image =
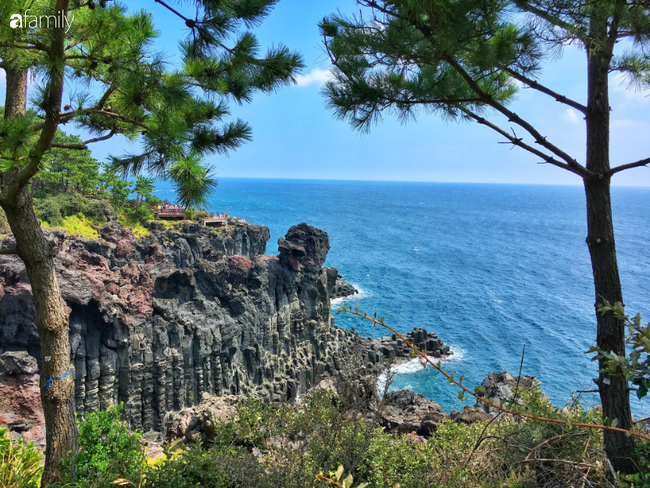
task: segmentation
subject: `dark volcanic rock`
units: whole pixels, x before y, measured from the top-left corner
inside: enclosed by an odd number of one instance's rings
[[[396,431],[404,434],[415,432],[420,435],[429,435],[434,432],[439,422],[449,417],[436,402],[427,400],[425,396],[414,392],[410,390],[399,390],[401,391],[390,392],[386,394],[383,400],[383,408],[381,415],[380,423],[385,427],[387,431]]]
[[[491,417],[491,415],[483,411],[471,406],[466,405],[461,412],[452,411],[450,414],[450,419],[454,422],[458,423],[471,424],[480,421],[489,420]]]
[[[290,267],[293,271],[297,271],[305,267],[309,269],[319,269],[325,261],[330,248],[328,234],[305,223],[300,224],[292,227],[284,238],[278,239],[278,246],[280,253],[279,258],[282,263]]]
[[[197,406],[185,409],[175,414],[169,414],[165,420],[165,429],[167,441],[171,442],[178,439],[183,439],[190,443],[195,442],[200,436],[203,442],[209,442],[213,437],[220,422],[226,422],[237,417],[236,406],[238,402],[238,397],[230,395],[219,397],[207,393],[203,393],[201,401]]]
[[[38,371],[38,367],[36,359],[30,355],[27,351],[8,351],[0,355],[0,373],[12,375],[27,374],[34,374]]]
[[[429,332],[423,328],[415,328],[406,335],[406,339],[421,351],[426,351],[426,355],[438,358],[442,358],[453,354],[449,347],[440,340],[435,333]],[[411,356],[411,349],[402,341],[396,335],[375,339],[375,345],[381,353],[385,359],[403,358]]]
[[[532,390],[538,387],[539,383],[535,376],[529,376],[513,377],[510,373],[506,372],[496,373],[491,371],[481,384],[485,391],[481,396],[488,399],[492,399],[494,405],[499,405],[504,404],[513,398],[515,391]],[[474,408],[479,411],[494,415],[498,414],[500,411],[494,407],[490,407],[484,402],[477,400]],[[521,395],[518,393],[518,403],[522,402]]]
[[[337,274],[335,283],[333,288],[331,292],[331,297],[332,299],[348,297],[359,293],[357,289],[353,286],[343,280],[342,276]]]
[[[378,365],[384,356],[373,341],[335,326],[330,311],[330,299],[338,274],[335,268],[322,268],[329,248],[328,234],[305,224],[292,227],[279,244],[279,256],[264,256],[269,230],[232,217],[227,229],[213,229],[186,222],[180,230],[169,230],[159,223],[150,223],[151,235],[139,240],[114,221],[101,230],[101,239],[69,238],[63,242],[54,262],[63,296],[69,311],[72,373],[75,379],[75,403],[79,415],[124,401],[126,418],[134,429],[162,431],[169,414],[197,405],[205,392],[214,395],[249,395],[272,401],[290,399],[309,388],[323,372],[337,373],[354,346],[365,363]],[[34,323],[34,306],[24,266],[16,256],[0,256],[0,351],[26,351],[40,362],[39,342]],[[0,374],[0,390],[13,397],[12,403],[23,401],[34,405],[19,415],[33,421],[38,403],[38,375],[19,374],[14,377]],[[10,365],[7,370],[27,372],[26,367]]]

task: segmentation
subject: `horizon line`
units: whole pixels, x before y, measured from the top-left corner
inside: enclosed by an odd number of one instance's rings
[[[302,181],[317,181],[340,182],[358,182],[363,183],[367,182],[390,183],[429,183],[452,184],[498,185],[523,186],[579,187],[583,189],[583,185],[579,183],[540,183],[518,182],[495,182],[473,181],[458,181],[436,180],[399,180],[377,179],[354,179],[330,178],[271,177],[256,176],[215,176],[216,180],[223,179],[239,179],[262,180],[279,180]],[[650,185],[640,185],[612,184],[611,187],[624,188],[650,188]],[[165,180],[156,178],[156,181],[164,182]]]

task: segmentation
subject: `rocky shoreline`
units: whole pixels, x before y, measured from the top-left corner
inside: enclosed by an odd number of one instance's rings
[[[63,296],[69,311],[76,410],[79,415],[123,402],[125,418],[133,429],[163,432],[166,419],[175,412],[198,405],[204,394],[256,397],[272,402],[289,400],[313,387],[324,374],[335,376],[353,353],[371,371],[381,371],[391,359],[411,355],[395,336],[373,340],[336,326],[330,311],[332,297],[348,296],[357,290],[343,281],[336,268],[323,267],[330,245],[327,234],[306,224],[294,225],[278,243],[278,255],[266,255],[266,245],[270,235],[268,229],[234,217],[227,229],[212,229],[188,222],[176,230],[155,222],[149,225],[150,235],[140,239],[114,221],[100,230],[100,239],[92,240],[55,233],[51,236],[61,242],[55,265]],[[24,420],[33,427],[19,433],[26,439],[39,439],[42,429],[38,384],[39,343],[34,324],[34,308],[24,266],[16,256],[1,256],[0,263],[0,363],[0,425]],[[433,357],[443,357],[451,352],[435,335],[421,328],[410,333],[411,340]]]

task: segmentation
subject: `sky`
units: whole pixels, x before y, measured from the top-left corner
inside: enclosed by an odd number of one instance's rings
[[[321,92],[322,85],[328,78],[329,61],[324,51],[317,24],[325,16],[338,11],[351,15],[359,10],[353,0],[281,0],[271,14],[255,32],[262,45],[267,47],[281,43],[302,53],[306,67],[297,78],[297,84],[274,93],[256,95],[251,104],[231,107],[234,117],[247,121],[253,127],[253,141],[228,156],[212,156],[206,161],[215,167],[217,177],[235,177],[506,183],[576,185],[581,183],[579,177],[560,169],[539,162],[539,158],[505,144],[500,136],[487,128],[476,124],[444,121],[435,116],[423,115],[405,125],[388,115],[367,134],[358,134],[346,122],[334,119]],[[650,154],[650,94],[627,89],[627,83],[612,74],[610,91],[611,119],[611,162],[613,166],[647,158]],[[585,155],[585,123],[578,112],[530,89],[523,89],[510,108],[532,123],[552,142],[584,164]],[[539,76],[539,82],[586,105],[586,58],[581,50],[568,46],[561,58],[549,64]],[[130,11],[143,9],[153,14],[155,27],[161,32],[155,47],[166,52],[171,64],[178,56],[178,41],[189,33],[181,21],[152,0],[128,1]],[[650,186],[650,168],[639,168],[615,175],[613,185]],[[93,155],[103,161],[109,155],[134,150],[130,142],[113,139],[92,146]],[[188,2],[170,2],[181,11],[193,16]],[[5,92],[4,73],[0,70],[0,102]],[[494,115],[494,119],[509,128],[507,122]],[[523,130],[514,126],[514,132],[521,134]],[[67,132],[80,133],[68,127]]]

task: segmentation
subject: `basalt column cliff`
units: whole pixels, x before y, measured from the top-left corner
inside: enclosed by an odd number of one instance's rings
[[[314,384],[322,372],[337,373],[351,355],[367,365],[380,365],[383,360],[408,355],[410,351],[394,338],[366,339],[353,332],[335,326],[330,311],[330,296],[340,296],[345,286],[335,268],[322,268],[330,246],[327,234],[304,223],[291,228],[279,244],[278,256],[265,256],[266,243],[270,235],[267,227],[251,225],[240,219],[232,219],[228,228],[216,230],[189,223],[173,231],[158,223],[150,223],[152,234],[140,241],[114,221],[101,230],[101,239],[67,238],[54,232],[51,237],[60,241],[56,264],[63,297],[69,309],[72,369],[76,382],[76,406],[79,414],[124,402],[126,418],[133,429],[163,431],[166,414],[200,403],[203,392],[252,396],[272,401],[291,399]],[[1,256],[0,261],[0,423],[8,424],[15,418],[22,429],[24,420],[40,426],[38,390],[39,343],[34,324],[34,308],[24,265],[17,257]],[[435,335],[420,328],[408,336],[419,348],[440,358],[450,351]]]
[[[160,431],[165,414],[198,403],[202,393],[252,395],[271,400],[288,399],[312,384],[319,373],[336,370],[346,344],[357,336],[333,326],[330,310],[330,291],[335,285],[337,274],[335,268],[322,268],[330,245],[327,234],[305,224],[294,226],[279,243],[279,256],[264,256],[269,230],[234,218],[227,230],[215,230],[188,223],[180,232],[153,223],[152,235],[141,240],[134,239],[131,232],[113,223],[101,231],[101,240],[71,238],[63,242],[57,258],[57,270],[70,317],[73,371],[76,381],[76,406],[80,414],[124,401],[126,417],[134,428]],[[22,262],[13,256],[0,259],[0,351],[27,351],[40,361],[30,289]]]

